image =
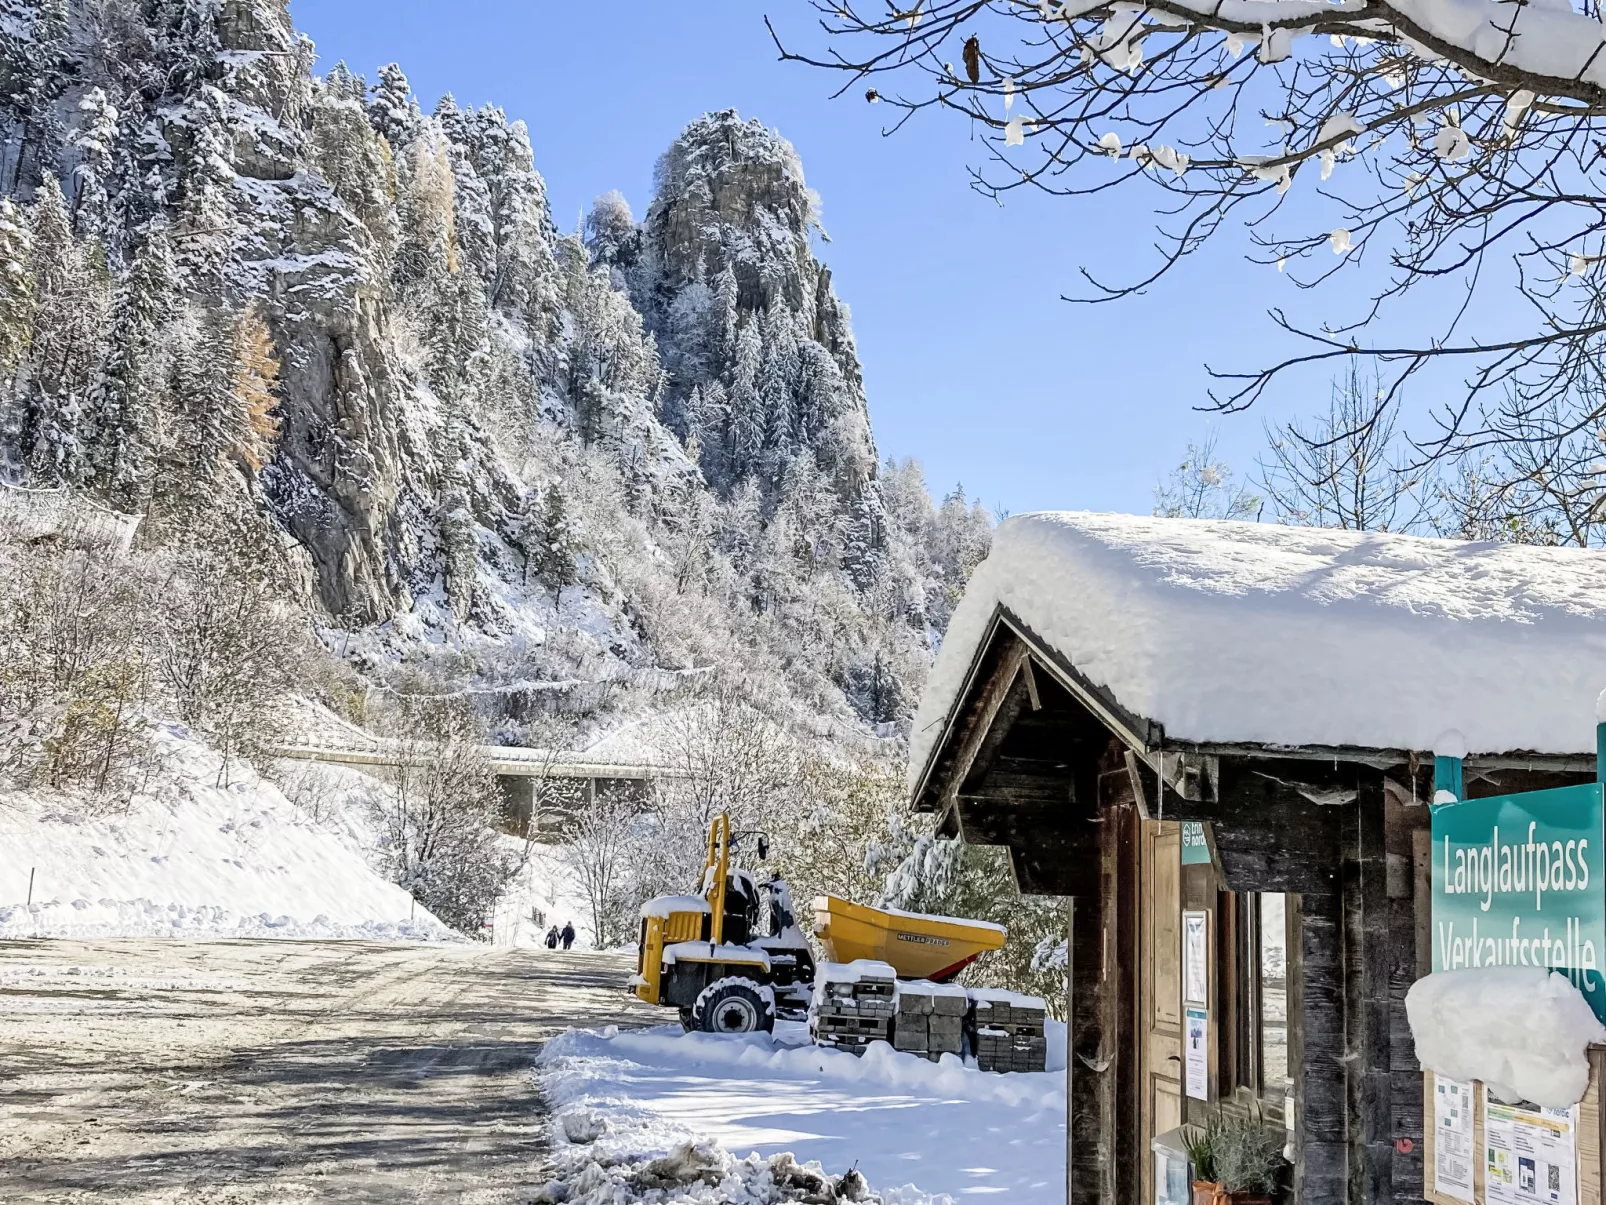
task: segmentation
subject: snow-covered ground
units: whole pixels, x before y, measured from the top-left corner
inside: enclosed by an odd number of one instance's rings
[[[172,724],[157,732],[161,769],[125,811],[91,817],[67,800],[36,792],[0,792],[0,937],[254,936],[441,940],[454,935],[370,866],[363,850],[371,847],[358,808],[342,797],[352,785],[332,778],[316,819],[243,762],[231,765],[228,786],[217,786],[219,756]]]
[[[554,1112],[553,1141],[561,1187],[547,1194],[576,1201],[609,1199],[614,1185],[642,1183],[643,1163],[697,1143],[716,1193],[719,1177],[735,1177],[729,1187],[770,1189],[775,1157],[790,1153],[798,1163],[816,1162],[830,1178],[856,1167],[883,1201],[910,1204],[934,1200],[1000,1195],[1015,1205],[1058,1205],[1065,1193],[1065,1028],[1051,1021],[1050,1072],[998,1075],[963,1066],[951,1055],[938,1066],[877,1043],[862,1057],[810,1045],[803,1025],[783,1022],[774,1037],[683,1034],[677,1025],[633,1032],[572,1030],[549,1042],[539,1062],[539,1079]],[[686,1194],[698,1200],[700,1189],[694,1184]]]

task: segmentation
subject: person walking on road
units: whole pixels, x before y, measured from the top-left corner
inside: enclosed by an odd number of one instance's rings
[[[571,922],[566,922],[561,934],[563,949],[566,951],[570,950],[576,937],[576,933]]]
[[[556,949],[559,941],[559,932],[558,927],[554,924],[549,930],[545,938],[545,943],[548,949]]]

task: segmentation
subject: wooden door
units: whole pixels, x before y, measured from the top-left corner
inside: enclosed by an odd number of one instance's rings
[[[1140,1154],[1142,1203],[1154,1201],[1152,1138],[1183,1123],[1183,1021],[1181,1001],[1181,908],[1180,823],[1146,820],[1141,824],[1139,897],[1140,905],[1138,1010]]]

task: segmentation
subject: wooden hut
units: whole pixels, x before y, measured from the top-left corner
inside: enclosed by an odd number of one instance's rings
[[[1606,555],[1572,549],[1480,545],[1391,535],[1085,514],[1041,514],[1007,520],[954,617],[914,726],[910,783],[915,803],[968,842],[1008,847],[1021,891],[1071,897],[1068,1198],[1073,1202],[1153,1202],[1153,1138],[1216,1111],[1247,1113],[1286,1133],[1294,1202],[1418,1201],[1423,1192],[1423,1089],[1402,1000],[1412,982],[1430,969],[1429,807],[1435,743],[1450,729],[1466,741],[1469,798],[1594,780],[1594,699],[1606,682]]]

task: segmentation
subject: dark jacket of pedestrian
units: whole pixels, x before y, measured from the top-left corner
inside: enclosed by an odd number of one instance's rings
[[[576,937],[576,933],[571,922],[565,924],[561,934],[563,947],[566,951],[571,948]]]
[[[556,949],[560,939],[559,928],[555,925],[551,927],[546,935],[545,943],[548,949]]]

